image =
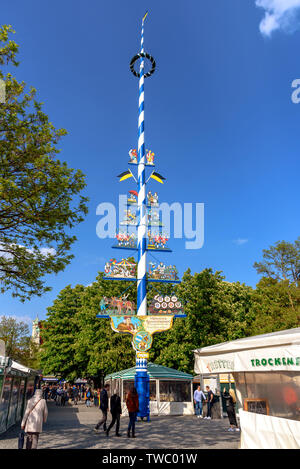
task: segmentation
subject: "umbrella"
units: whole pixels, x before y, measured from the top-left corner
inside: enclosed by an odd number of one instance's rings
[[[135,195],[137,198],[138,196],[138,195],[137,191],[133,190],[130,190],[129,193]]]

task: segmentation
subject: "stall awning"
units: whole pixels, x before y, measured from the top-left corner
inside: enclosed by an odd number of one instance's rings
[[[252,372],[271,371],[281,370],[282,371],[300,371],[300,328],[293,329],[236,340],[194,350],[194,369],[195,373],[226,373],[252,371]]]
[[[39,370],[35,370],[21,364],[13,360],[12,363],[11,367],[12,371],[16,371],[20,373],[22,373],[27,376],[30,375],[39,375],[40,373],[40,371]]]
[[[148,365],[148,372],[150,379],[167,379],[174,380],[172,379],[187,380],[193,380],[193,375],[180,371],[149,362]],[[112,379],[132,380],[135,376],[136,372],[136,367],[131,368],[114,373],[105,376],[105,381]]]

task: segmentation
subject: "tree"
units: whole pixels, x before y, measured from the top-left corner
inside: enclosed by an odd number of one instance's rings
[[[300,277],[300,237],[293,243],[283,241],[279,241],[268,249],[263,250],[263,262],[254,262],[254,267],[259,274],[263,274],[266,278],[275,280],[277,283],[281,283],[282,287],[285,287],[287,295],[288,295],[291,308],[295,310],[295,304],[290,290],[295,286],[299,287]]]
[[[259,263],[255,262],[254,266],[259,274],[264,274],[267,278],[272,278],[278,281],[288,281],[297,284],[300,280],[300,236],[294,243],[283,241],[279,241],[268,249],[263,250],[263,255],[264,261]]]
[[[238,282],[234,283],[226,282],[220,272],[214,272],[210,269],[205,269],[200,273],[191,274],[189,269],[183,276],[182,282],[176,289],[177,296],[184,304],[184,308],[187,315],[186,319],[176,319],[173,328],[167,332],[156,336],[150,354],[150,360],[166,366],[178,368],[184,371],[192,373],[194,360],[193,353],[194,349],[240,338],[249,335],[249,325],[252,320],[250,308],[253,290],[249,287]]]
[[[86,197],[79,196],[79,200],[73,201],[85,186],[84,177],[81,171],[68,168],[66,163],[58,160],[56,156],[60,151],[57,147],[60,138],[67,133],[65,129],[56,129],[42,109],[42,104],[35,100],[36,91],[33,87],[26,93],[24,82],[19,82],[9,73],[5,74],[0,69],[0,79],[5,82],[5,103],[0,105],[0,270],[1,292],[12,289],[12,295],[19,297],[23,301],[34,295],[41,295],[50,289],[42,278],[47,274],[56,273],[63,270],[73,257],[69,251],[76,237],[71,235],[69,231],[83,220],[83,215],[87,214]],[[17,66],[16,56],[18,51],[18,45],[8,37],[14,32],[11,26],[2,26],[0,30],[0,66],[7,65]]]
[[[131,344],[131,335],[117,334],[110,328],[109,319],[96,319],[100,309],[99,303],[102,297],[120,297],[125,291],[134,302],[136,298],[136,282],[103,281],[103,273],[99,273],[92,285],[73,289],[69,286],[61,292],[48,311],[48,320],[42,323],[42,363],[45,373],[57,373],[66,378],[104,376],[109,373],[134,366],[135,362],[135,353]],[[253,291],[250,287],[236,283],[226,283],[220,272],[213,272],[210,268],[193,275],[188,271],[184,274],[181,285],[175,287],[169,284],[156,284],[149,287],[148,297],[149,303],[159,290],[161,295],[170,295],[174,292],[183,303],[187,315],[186,319],[176,319],[171,330],[155,335],[150,353],[150,361],[189,372],[193,372],[193,349],[228,340],[232,340],[249,335],[249,325],[253,319],[250,308]]]
[[[30,360],[31,350],[31,339],[29,331],[29,325],[22,321],[18,321],[12,317],[2,316],[0,319],[0,338],[5,342],[6,350],[6,355],[16,361],[28,366],[28,361]]]
[[[84,290],[83,285],[77,285],[73,288],[69,285],[61,291],[51,307],[48,308],[47,321],[43,321],[43,326],[41,330],[42,345],[40,355],[40,362],[44,373],[58,375],[71,379],[78,377],[78,364],[75,358],[75,344],[77,336],[80,332],[76,320],[76,314],[80,307]]]
[[[135,353],[131,344],[131,336],[128,335],[115,333],[111,328],[109,319],[97,319],[96,316],[100,310],[100,302],[103,296],[110,297],[120,297],[126,291],[129,300],[136,302],[136,282],[127,282],[109,281],[103,280],[103,273],[99,273],[94,283],[85,290],[82,300],[82,307],[78,310],[76,319],[81,331],[77,338],[75,346],[76,351],[75,355],[79,368],[84,375],[91,376],[95,376],[100,373],[104,376],[108,373],[133,366],[135,363]]]
[[[300,319],[300,289],[294,284],[290,284],[288,288],[285,281],[278,281],[272,278],[263,277],[257,285],[252,297],[251,311],[253,320],[249,327],[250,335],[256,335],[288,329],[295,327],[299,327]],[[290,306],[292,302],[293,307]]]

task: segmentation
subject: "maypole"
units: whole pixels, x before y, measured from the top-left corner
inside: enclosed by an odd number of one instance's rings
[[[146,194],[145,161],[144,118],[144,39],[144,24],[147,14],[147,12],[142,20],[141,43],[141,55],[139,81],[139,107],[138,130],[138,211],[139,215],[138,234],[138,271],[137,294],[137,315],[147,315],[146,266]]]
[[[138,129],[138,212],[139,216],[138,229],[138,260],[137,283],[137,316],[147,316],[147,282],[146,275],[147,271],[146,260],[146,188],[145,165],[145,149],[144,126],[144,33],[144,24],[147,14],[142,18],[141,41],[141,53],[139,80],[139,106]],[[149,405],[150,392],[149,385],[149,376],[147,372],[147,354],[141,355],[139,351],[136,351],[136,367],[135,384],[139,397],[139,413],[142,418],[146,417],[149,421],[150,412]]]
[[[149,269],[147,273],[146,257],[147,251],[165,252],[171,252],[167,245],[168,235],[162,232],[163,225],[160,219],[158,210],[159,206],[157,193],[146,192],[146,167],[154,168],[154,152],[145,149],[144,124],[144,79],[151,76],[154,72],[156,65],[153,57],[144,52],[144,23],[148,13],[142,18],[141,41],[141,51],[130,61],[130,70],[139,80],[138,149],[129,150],[130,159],[129,164],[137,166],[137,180],[130,169],[122,173],[117,177],[122,181],[132,178],[136,181],[138,191],[130,190],[127,200],[127,207],[124,220],[119,223],[126,231],[121,231],[116,234],[118,244],[112,248],[137,251],[137,265],[131,260],[122,260],[118,262],[114,258],[105,264],[105,280],[132,281],[137,281],[137,300],[136,309],[134,302],[128,300],[128,292],[125,296],[126,289],[119,298],[109,298],[103,297],[100,303],[100,313],[97,318],[110,318],[112,329],[117,333],[131,334],[133,347],[136,352],[136,363],[135,384],[139,397],[139,417],[149,419],[150,415],[149,400],[149,376],[147,370],[149,356],[148,352],[152,346],[153,335],[170,329],[173,325],[174,319],[185,317],[181,303],[173,293],[169,296],[156,295],[149,306],[147,303],[147,282],[172,283],[180,283],[177,274],[177,268],[173,265],[167,266],[162,263],[149,263]],[[147,181],[152,179],[163,184],[165,178],[153,170]],[[151,70],[145,73],[145,58],[151,62]],[[135,63],[140,60],[139,73],[134,68]],[[137,239],[134,233],[130,233],[130,229],[137,229]]]

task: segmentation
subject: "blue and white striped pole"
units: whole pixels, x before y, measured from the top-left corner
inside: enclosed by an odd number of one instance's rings
[[[144,131],[144,59],[142,56],[140,63],[139,92],[139,107],[138,130],[138,210],[139,214],[138,235],[138,253],[137,298],[137,315],[147,315],[146,269],[146,235],[147,231],[146,222],[146,192],[145,169],[145,154]],[[141,43],[141,53],[144,53],[144,17],[142,22]]]
[[[144,117],[144,57],[141,57],[140,65],[139,86],[139,107],[138,130],[138,211],[139,215],[138,232],[138,253],[137,298],[137,316],[143,316],[147,315],[147,292],[146,287],[147,283],[146,276],[146,235],[147,231],[146,220],[146,189],[145,166]],[[149,376],[147,372],[147,360],[145,357],[141,358],[138,351],[136,354],[136,365],[135,386],[137,390],[139,398],[139,411],[138,416],[150,419],[149,404],[150,393],[149,392]],[[141,53],[144,53],[144,25],[145,15],[142,21],[141,44]]]

